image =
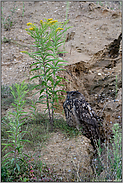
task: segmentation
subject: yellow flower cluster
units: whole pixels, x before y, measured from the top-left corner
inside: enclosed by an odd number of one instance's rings
[[[43,20],[40,20],[40,23],[43,24],[53,25],[54,23],[59,22],[57,20],[53,20],[53,18],[49,18],[48,20],[47,18],[47,22],[43,22]]]
[[[49,18],[48,21],[52,21],[53,19],[54,18]]]
[[[28,24],[27,22],[27,26],[29,26],[33,24],[29,22]]]
[[[34,31],[35,29],[35,28],[34,24],[33,24],[29,22],[28,24],[27,22],[27,26],[32,26],[28,29],[24,29],[27,31],[30,30]]]
[[[34,31],[35,29],[36,28],[32,27],[28,29]]]
[[[57,22],[59,21],[55,20],[54,21],[50,21],[51,26],[52,25]]]
[[[59,26],[56,30],[56,32],[62,30],[63,30],[63,28],[59,28]]]
[[[41,25],[43,22],[43,20],[40,20]]]
[[[50,25],[48,26],[53,25],[57,22],[59,21],[57,20],[53,20],[53,18],[48,18],[50,19],[46,19],[46,22],[43,22],[43,20],[40,20],[40,24],[43,24],[41,25],[45,24]],[[34,31],[35,29],[35,25],[30,22],[29,23],[28,21],[27,26],[32,26],[28,29],[24,29],[27,31],[29,30]],[[56,29],[56,32],[64,29],[59,27]]]

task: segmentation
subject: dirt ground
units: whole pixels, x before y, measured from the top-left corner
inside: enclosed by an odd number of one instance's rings
[[[22,18],[23,8],[23,2],[16,2],[14,7],[18,9],[11,16],[11,10],[13,10],[14,4],[13,2],[2,2],[3,10],[3,15],[6,22],[9,16],[13,17],[13,21],[15,23],[10,30],[6,31],[2,25],[2,41],[5,37],[5,39],[12,40],[12,43],[2,43],[2,84],[11,84],[19,81],[20,82],[25,79],[28,81],[29,73],[29,65],[33,60],[26,55],[21,53],[22,50],[30,50],[29,46],[33,41],[27,33],[25,29],[28,22],[37,23],[39,26],[39,21],[44,18],[50,18],[57,19],[61,21],[65,20],[66,14],[66,2],[40,2],[36,1],[34,2],[24,2],[24,15]],[[88,62],[97,51],[103,50],[105,46],[118,37],[121,31],[121,12],[118,8],[115,10],[108,9],[102,6],[98,5],[94,3],[82,2],[70,2],[69,4],[68,17],[69,21],[68,26],[74,26],[68,30],[69,35],[73,32],[75,32],[74,38],[66,43],[66,51],[68,51],[65,57],[66,60],[69,61],[69,64],[74,63],[81,61]]]
[[[105,120],[106,134],[111,126],[107,128],[107,121],[114,123],[116,122],[121,123],[121,91],[122,86],[121,77],[121,68],[122,48],[120,44],[119,55],[115,58],[111,58],[109,55],[102,57],[102,53],[106,53],[106,45],[108,45],[116,39],[117,39],[121,32],[121,20],[122,16],[121,11],[121,6],[119,2],[111,3],[102,2],[104,3],[88,2],[69,2],[67,18],[69,19],[68,26],[74,26],[67,31],[65,47],[67,52],[64,56],[64,59],[68,61],[67,73],[62,73],[66,78],[70,80],[70,83],[64,85],[66,90],[78,90],[85,95],[86,99],[100,115],[103,110],[103,116]],[[33,40],[26,31],[28,21],[39,25],[39,21],[44,18],[51,18],[56,19],[59,21],[64,21],[66,17],[66,12],[67,2],[58,2],[36,1],[34,2],[2,2],[2,15],[3,19],[2,30],[2,64],[1,62],[2,70],[2,85],[10,85],[17,82],[21,82],[25,79],[28,83],[30,78],[30,64],[34,61],[30,57],[22,53],[21,51],[30,51],[31,49],[30,45],[33,44]],[[80,146],[80,142],[81,136],[76,139],[65,141],[61,134],[54,134],[51,140],[46,148],[42,150],[41,157],[47,164],[55,166],[58,174],[60,171],[59,176],[63,175],[63,181],[69,181],[72,174],[68,175],[71,164],[67,165],[66,161],[71,163],[71,157],[75,155],[73,151],[69,151],[69,158],[67,155],[65,148],[69,147],[70,149],[71,143],[74,147],[74,151],[78,153],[78,162],[82,163],[82,166],[89,167],[86,171],[92,173],[89,163],[91,158],[89,154],[91,150],[87,150],[90,143],[85,137],[84,142],[85,146]],[[80,162],[81,152],[82,154],[81,148],[83,147],[87,153],[86,163]],[[118,78],[118,92],[115,104],[113,103],[115,95],[116,74]],[[13,25],[11,28],[7,23],[9,18],[13,21]],[[53,143],[53,139],[58,139],[58,142]],[[58,113],[62,111],[64,109],[59,109]],[[63,152],[64,157],[59,153]],[[40,106],[37,108],[41,111]],[[54,160],[55,165],[52,164]],[[63,169],[61,171],[61,164]]]

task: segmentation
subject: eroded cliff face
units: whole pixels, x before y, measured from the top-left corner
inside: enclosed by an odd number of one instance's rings
[[[117,52],[113,52],[109,49],[114,42],[116,42],[117,41],[113,41],[102,50],[93,55],[93,57],[87,62],[82,61],[72,64],[65,66],[66,71],[63,71],[59,73],[61,76],[68,80],[69,81],[63,80],[64,87],[62,88],[66,91],[72,91],[77,90],[82,93],[85,97],[88,103],[92,106],[96,113],[104,119],[103,126],[105,130],[106,135],[108,138],[111,134],[111,130],[112,124],[116,123],[117,121],[120,125],[121,123],[121,107],[122,103],[121,99],[122,91],[121,93],[122,87],[122,76],[121,69],[122,57],[122,53],[121,49],[120,42],[118,43],[119,47],[119,49]],[[65,100],[66,99],[64,99],[60,101],[62,106]],[[114,53],[116,54],[110,54],[110,52]],[[66,95],[63,93],[62,91],[62,95]]]

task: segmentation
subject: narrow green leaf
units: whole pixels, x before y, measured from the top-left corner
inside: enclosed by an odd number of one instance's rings
[[[14,151],[12,151],[8,152],[8,153],[4,155],[4,158],[10,154],[14,153]]]
[[[10,146],[13,147],[13,143],[8,143],[10,144],[4,143],[0,144],[3,145],[7,146],[6,147]],[[4,146],[4,148],[5,148],[5,147]],[[3,150],[4,152],[4,149]]]
[[[59,36],[65,33],[67,29],[68,30],[70,28],[72,28],[72,26],[70,26],[66,28],[57,35],[58,36]]]
[[[12,158],[10,157],[9,157],[2,161],[2,165],[3,164],[5,165],[4,166],[8,164],[10,162],[8,160]],[[7,160],[7,163],[4,164],[4,162],[6,162]]]
[[[66,64],[61,63],[63,64],[58,64],[59,67],[68,65]]]
[[[20,121],[20,122],[28,118],[28,116],[25,117],[18,120]],[[24,114],[20,116],[26,115]],[[24,121],[24,123],[25,123],[25,122]]]
[[[61,68],[63,69],[58,69],[58,71],[66,71],[66,69],[65,69]]]
[[[24,133],[28,133],[28,131],[20,131],[22,132],[18,132],[17,134],[21,134],[19,133],[23,134]]]
[[[18,125],[18,128],[24,124],[25,124],[25,121],[23,122],[22,123]]]
[[[24,153],[22,154],[26,156],[29,158],[30,158],[30,156]]]
[[[27,142],[31,142],[29,140],[25,140],[23,139],[18,141]]]
[[[29,54],[27,51],[21,51],[22,53]]]
[[[10,133],[16,133],[10,130],[5,132]],[[16,127],[15,128],[16,130]]]
[[[45,95],[41,95],[39,98],[39,99],[46,98],[46,96]]]
[[[33,86],[31,90],[32,90],[40,86],[40,84]]]
[[[37,76],[33,76],[31,79],[30,77],[30,80],[40,77],[40,75],[35,75]]]
[[[32,64],[29,66],[38,65],[36,64],[41,64],[43,62],[37,62]]]
[[[58,55],[60,53],[67,53],[67,51],[58,51]]]
[[[40,94],[44,92],[45,88],[43,88],[40,92]]]
[[[19,173],[20,171],[20,167],[16,162],[16,166]]]
[[[15,94],[12,88],[11,89],[12,91],[11,92],[14,98],[16,98]]]
[[[39,69],[41,68],[33,68],[35,69],[31,69],[31,71],[41,70]]]
[[[66,91],[64,90],[56,90],[56,92],[65,92],[66,94]]]
[[[59,80],[57,80],[54,86],[56,86],[62,81]]]
[[[64,86],[64,84],[60,84],[59,82],[58,86]]]
[[[62,80],[63,79],[64,81],[64,78],[59,76],[55,76],[58,78],[56,79],[61,79]]]
[[[48,68],[46,71],[46,74],[52,69]]]
[[[31,96],[34,96],[41,91],[38,91],[36,92]],[[37,86],[38,86],[38,85],[37,84]],[[39,84],[39,86],[40,86],[40,85]]]

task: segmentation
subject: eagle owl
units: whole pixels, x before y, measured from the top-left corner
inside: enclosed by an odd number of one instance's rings
[[[91,140],[91,144],[93,145],[94,149],[96,149],[98,143],[97,142],[99,139],[103,141],[105,139],[101,138],[99,128],[99,123],[100,119],[92,109],[88,103],[86,102],[84,97],[80,92],[76,91],[69,91],[71,92],[67,92],[67,95],[66,100],[63,105],[63,106],[65,113],[67,124],[70,126],[76,127],[79,131],[79,126],[82,126],[82,130],[85,136]]]

